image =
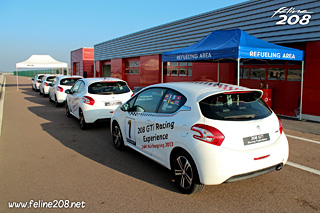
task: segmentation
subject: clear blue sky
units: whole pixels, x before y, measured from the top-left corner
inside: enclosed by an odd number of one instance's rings
[[[0,0],[0,72],[14,71],[16,63],[26,60],[32,55],[50,55],[57,60],[70,64],[70,52],[83,47],[92,47],[96,44],[115,38],[163,24],[203,13],[246,1],[244,0],[184,0],[182,1],[164,0],[157,1],[141,0],[33,0]]]

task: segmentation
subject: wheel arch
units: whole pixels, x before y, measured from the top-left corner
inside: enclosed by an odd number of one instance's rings
[[[177,155],[177,153],[181,151],[185,152],[188,156],[189,157],[191,158],[193,162],[196,166],[198,168],[198,167],[195,161],[193,156],[185,149],[181,147],[176,147],[174,148],[173,148],[170,154],[170,169],[172,169],[172,163],[173,165],[175,155]],[[197,170],[198,175],[199,177],[198,169]]]

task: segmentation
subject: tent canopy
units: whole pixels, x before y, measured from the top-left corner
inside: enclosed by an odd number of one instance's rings
[[[304,60],[304,51],[273,44],[259,39],[239,29],[234,29],[230,30],[222,30],[214,31],[196,43],[184,48],[168,52],[162,54],[162,62],[173,61],[200,61],[218,59],[236,59],[240,58],[244,59],[258,59],[281,60],[293,60],[300,61]]]
[[[16,64],[16,68],[67,68],[67,63],[61,62],[54,59],[49,55],[32,55],[30,58],[25,61],[17,63]]]

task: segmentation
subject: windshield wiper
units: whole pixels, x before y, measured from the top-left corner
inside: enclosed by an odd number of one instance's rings
[[[238,115],[223,117],[226,119],[246,119],[253,118],[256,116],[254,114],[251,114],[247,115]]]

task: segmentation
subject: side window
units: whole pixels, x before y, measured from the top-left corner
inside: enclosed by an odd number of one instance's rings
[[[158,88],[153,88],[142,92],[142,93],[139,94],[133,106],[130,111],[143,112],[156,112],[160,103],[163,98],[164,94],[167,90],[168,89]]]
[[[81,81],[81,83],[78,89],[78,93],[82,92],[83,88],[84,90],[85,85],[83,81]]]
[[[71,91],[72,93],[76,93],[78,91],[79,87],[82,82],[83,81],[79,81],[75,84],[74,85],[71,89]]]
[[[55,78],[52,83],[52,86],[55,86],[57,81],[57,78]]]
[[[168,90],[165,95],[163,99],[159,109],[159,113],[174,113],[184,105],[186,101],[186,98],[181,94],[177,92],[172,90]]]

